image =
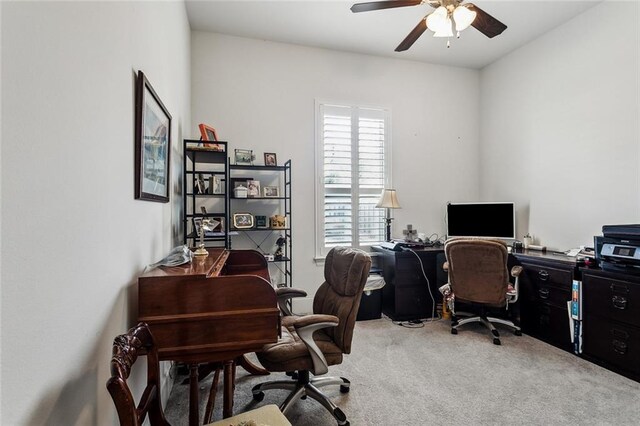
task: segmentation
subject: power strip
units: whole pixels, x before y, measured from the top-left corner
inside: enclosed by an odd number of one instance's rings
[[[547,250],[546,246],[539,245],[535,245],[529,244],[527,248],[530,250],[545,251]]]

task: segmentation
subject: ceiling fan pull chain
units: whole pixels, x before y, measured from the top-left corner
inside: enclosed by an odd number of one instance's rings
[[[447,38],[447,48],[450,48],[450,40],[451,39]]]

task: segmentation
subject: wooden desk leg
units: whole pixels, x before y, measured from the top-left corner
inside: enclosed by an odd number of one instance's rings
[[[189,426],[199,426],[199,395],[198,372],[198,364],[190,364],[190,382],[189,411]]]
[[[249,373],[252,375],[270,375],[269,371],[253,363],[248,359],[246,355],[242,355],[236,359],[236,363],[245,369]]]
[[[224,362],[224,378],[223,411],[223,418],[227,418],[233,415],[234,383],[235,362],[233,360],[229,360]]]
[[[212,417],[215,405],[215,399],[217,391],[217,387],[219,382],[220,369],[216,367],[206,407],[203,423],[207,424],[212,422]]]

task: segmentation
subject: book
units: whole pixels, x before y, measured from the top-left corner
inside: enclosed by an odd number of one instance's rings
[[[576,320],[582,320],[582,282],[578,280],[573,280],[572,285],[571,315],[572,318]]]

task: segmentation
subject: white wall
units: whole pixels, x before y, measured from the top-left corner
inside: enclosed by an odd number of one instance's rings
[[[322,267],[314,264],[314,99],[389,107],[392,113],[393,182],[403,209],[394,211],[394,235],[398,237],[409,222],[421,232],[442,234],[444,230],[444,207],[447,201],[476,199],[479,195],[478,173],[479,137],[479,71],[361,55],[199,32],[192,32],[192,129],[197,129],[197,123],[206,123],[216,128],[220,139],[229,141],[231,153],[236,148],[253,149],[261,165],[263,152],[276,152],[280,163],[292,158],[293,196],[294,274],[293,285],[313,292],[322,281]],[[310,304],[301,303],[295,308],[307,310]],[[453,165],[458,172],[450,172]]]
[[[593,235],[600,235],[603,224],[637,223],[640,211],[640,163],[639,26],[638,2],[604,2],[482,70],[481,77],[481,182],[484,199],[515,200],[518,206],[518,236],[530,231],[539,243],[562,250],[581,245],[593,246]]]
[[[2,210],[2,381],[3,389],[1,425],[32,425],[115,424],[115,409],[106,389],[113,338],[135,323],[136,277],[146,265],[163,257],[174,243],[173,234],[180,221],[178,185],[175,172],[172,204],[163,204],[134,200],[134,75],[141,68],[172,115],[173,172],[180,171],[180,142],[190,123],[190,33],[183,2],[2,2]]]

